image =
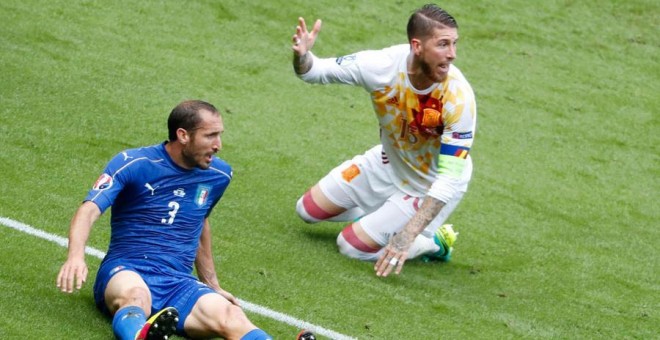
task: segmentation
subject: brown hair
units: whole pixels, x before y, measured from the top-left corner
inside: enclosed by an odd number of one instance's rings
[[[219,111],[212,104],[199,100],[190,100],[179,103],[171,112],[168,119],[168,137],[171,142],[177,139],[177,129],[182,128],[192,133],[201,121],[201,119],[198,113],[202,110],[206,110],[219,115]]]
[[[427,4],[414,12],[409,19],[407,26],[407,35],[410,42],[413,38],[421,38],[431,34],[434,28],[443,28],[447,27],[452,28],[458,28],[458,25],[455,19],[451,15],[441,8],[434,4]]]

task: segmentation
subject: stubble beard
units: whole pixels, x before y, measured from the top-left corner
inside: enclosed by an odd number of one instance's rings
[[[192,169],[192,168],[197,167],[203,169],[208,169],[211,165],[206,163],[197,161],[196,156],[194,152],[190,152],[187,147],[182,150],[182,157],[184,162],[188,167]]]
[[[430,63],[426,62],[425,60],[421,60],[420,63],[420,67],[422,71],[423,74],[430,80],[435,83],[440,83],[444,81],[447,77],[447,74],[445,73],[440,74],[435,71],[436,67],[432,67]]]

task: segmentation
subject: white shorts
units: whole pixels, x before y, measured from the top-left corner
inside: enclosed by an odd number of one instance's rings
[[[388,198],[399,190],[393,183],[391,179],[391,167],[383,162],[383,155],[381,146],[377,145],[361,155],[356,156],[351,160],[346,161],[335,168],[319,182],[320,189],[330,201],[339,206],[348,209],[358,207],[367,212],[373,211],[380,207]]]
[[[393,234],[403,229],[422,204],[425,193],[421,193],[416,196],[408,195],[393,184],[393,176],[391,167],[388,162],[383,162],[384,155],[381,146],[377,145],[363,154],[343,163],[334,169],[319,182],[319,187],[326,197],[335,204],[348,210],[357,207],[367,212],[360,220],[360,224],[365,231],[374,241],[382,246],[386,245]],[[462,198],[466,190],[470,176],[465,176],[465,182],[461,189],[442,209],[438,215],[429,225],[423,233],[430,235],[447,220]],[[471,174],[471,167],[467,170]]]

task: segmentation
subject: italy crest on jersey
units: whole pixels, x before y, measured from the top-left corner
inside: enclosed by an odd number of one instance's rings
[[[204,206],[206,203],[208,199],[210,192],[210,188],[209,186],[199,185],[195,196],[195,204],[200,207]]]

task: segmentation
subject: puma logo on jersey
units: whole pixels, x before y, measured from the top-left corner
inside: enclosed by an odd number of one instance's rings
[[[152,197],[155,193],[155,189],[159,187],[153,188],[147,181],[144,186],[149,190],[151,191],[151,192]]]
[[[127,161],[128,159],[135,158],[133,157],[128,155],[127,152],[124,151],[120,153],[124,156],[124,161]]]

